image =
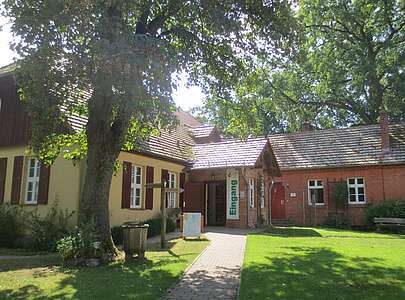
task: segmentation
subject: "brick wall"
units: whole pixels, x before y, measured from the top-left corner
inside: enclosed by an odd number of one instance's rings
[[[347,213],[352,225],[365,225],[365,208],[368,204],[377,203],[386,199],[403,199],[405,202],[405,166],[387,166],[383,167],[368,167],[350,168],[292,171],[282,171],[282,177],[276,179],[276,181],[281,181],[286,189],[286,217],[298,225],[312,225],[324,223],[329,214],[335,214],[335,209],[330,197],[330,189],[332,185],[328,185],[327,182],[336,182],[342,180],[346,181],[349,177],[363,177],[365,182],[366,204],[349,204]],[[314,208],[308,204],[308,191],[307,184],[310,179],[324,180],[324,191],[325,205]],[[291,193],[295,193],[296,197],[291,197]]]

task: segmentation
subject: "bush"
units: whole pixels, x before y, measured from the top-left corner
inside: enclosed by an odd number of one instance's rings
[[[148,232],[148,238],[160,235],[161,222],[161,218],[159,217],[160,218],[155,218],[147,220],[143,222],[140,223],[144,224],[148,224],[149,225]],[[123,231],[121,226],[114,226],[111,230],[112,237],[115,244],[119,245],[123,243]],[[167,232],[171,232],[175,230],[176,226],[176,221],[171,218],[167,218],[166,231]]]
[[[8,247],[12,248],[21,246],[23,240],[26,235],[26,226],[27,220],[26,215],[20,206],[12,205],[6,203],[0,205],[0,245],[3,247]]]
[[[47,214],[43,217],[39,214],[37,210],[31,213],[28,219],[30,220],[27,222],[30,232],[30,236],[28,242],[28,246],[35,250],[43,250],[56,251],[56,242],[63,237],[68,234],[72,231],[69,225],[69,221],[75,213],[73,212],[58,210],[58,205],[56,202],[50,209]]]
[[[323,226],[328,227],[340,229],[349,229],[350,227],[350,222],[348,218],[344,215],[340,214],[334,214],[336,215],[329,216],[325,222],[324,221]]]
[[[159,217],[160,218],[149,219],[142,223],[147,224],[149,225],[148,232],[148,238],[156,236],[160,234],[161,222],[161,218]],[[176,222],[171,218],[167,218],[166,228],[166,232],[171,232],[175,230],[176,226]]]
[[[335,183],[332,189],[332,192],[331,197],[333,201],[335,204],[336,209],[342,209],[344,210],[348,205],[348,191],[347,184],[344,180],[339,182]]]
[[[374,219],[375,217],[386,218],[405,218],[405,202],[400,200],[388,200],[383,202],[371,205],[367,207],[366,212],[366,216],[367,220],[370,224],[374,224]]]
[[[64,237],[57,242],[57,250],[61,257],[64,264],[70,260],[79,259],[98,258],[102,257],[102,246],[99,240],[99,236],[93,223],[88,223],[76,228],[74,232]]]

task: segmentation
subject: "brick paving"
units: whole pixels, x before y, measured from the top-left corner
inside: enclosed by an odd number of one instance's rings
[[[178,283],[167,292],[163,299],[167,300],[182,299],[194,300],[195,299],[237,299],[238,293],[241,267],[243,263],[246,239],[247,230],[224,228],[208,227],[206,235],[212,242],[193,264],[185,273]]]

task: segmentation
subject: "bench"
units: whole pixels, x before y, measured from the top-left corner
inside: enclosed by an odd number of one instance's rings
[[[377,229],[388,228],[405,228],[405,218],[374,218],[374,222],[376,225]]]

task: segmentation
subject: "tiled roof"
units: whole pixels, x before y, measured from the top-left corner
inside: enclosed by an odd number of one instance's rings
[[[200,125],[202,126],[191,127],[190,130],[193,137],[198,138],[204,138],[209,137],[215,128],[214,126],[210,125]]]
[[[390,125],[390,137],[391,151],[382,156],[381,147],[381,131],[379,125],[359,126],[342,129],[317,130],[315,131],[292,134],[277,134],[269,136],[269,140],[271,144],[281,170],[296,169],[331,168],[337,167],[360,166],[384,164],[405,164],[405,124],[397,124],[395,125]]]
[[[193,148],[195,158],[194,163],[192,168],[195,169],[221,168],[226,167],[241,167],[243,166],[250,167],[254,166],[257,161],[267,142],[267,138],[252,138],[245,141],[233,140],[229,140],[221,142],[205,144],[196,144]]]

